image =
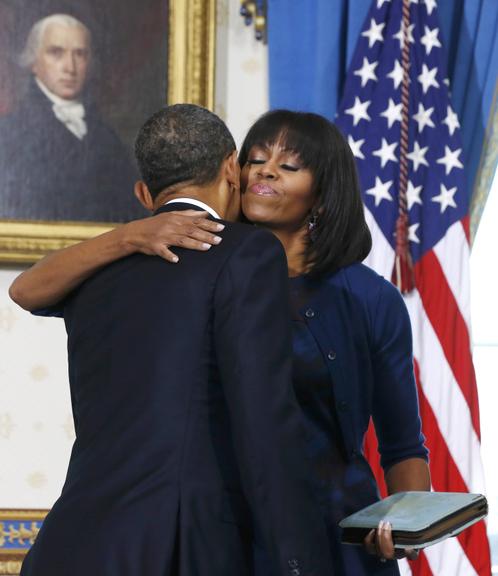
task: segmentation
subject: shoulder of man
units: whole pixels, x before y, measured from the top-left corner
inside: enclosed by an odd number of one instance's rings
[[[268,230],[250,224],[235,222],[222,221],[225,225],[225,229],[221,234],[223,240],[219,247],[224,246],[226,250],[235,251],[252,246],[256,246],[261,250],[269,250],[273,251],[281,257],[285,257],[285,253],[282,245],[275,235]]]

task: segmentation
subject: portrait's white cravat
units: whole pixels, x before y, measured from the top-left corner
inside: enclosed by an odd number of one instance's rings
[[[87,125],[85,119],[85,110],[83,104],[76,102],[69,102],[62,104],[53,104],[53,110],[57,119],[64,123],[68,130],[70,130],[78,139],[82,140],[87,134]]]
[[[81,140],[87,135],[87,124],[85,120],[85,109],[83,104],[77,100],[66,100],[59,97],[52,92],[37,78],[34,79],[40,89],[52,103],[52,107],[54,114],[58,120],[64,124],[68,130]]]

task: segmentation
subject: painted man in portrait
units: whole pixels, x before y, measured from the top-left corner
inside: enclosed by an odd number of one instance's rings
[[[82,22],[69,15],[55,14],[38,21],[30,30],[19,64],[29,71],[31,76],[27,92],[13,112],[0,121],[0,219],[97,221],[116,222],[129,220],[137,213],[132,191],[136,176],[135,169],[125,147],[111,128],[104,123],[95,106],[85,94],[92,60],[92,47],[90,31]]]

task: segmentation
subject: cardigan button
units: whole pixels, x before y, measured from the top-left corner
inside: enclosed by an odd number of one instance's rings
[[[305,315],[308,318],[313,318],[315,315],[315,313],[313,309],[310,308],[306,310]]]
[[[339,402],[339,407],[340,411],[344,412],[348,410],[348,404],[345,400]]]
[[[330,350],[332,351],[329,351],[328,356],[327,354],[328,359],[332,361],[335,360],[336,356],[336,352],[334,350]]]

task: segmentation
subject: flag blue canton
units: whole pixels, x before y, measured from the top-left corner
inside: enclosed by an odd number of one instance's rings
[[[436,0],[410,0],[410,39],[408,158],[408,186],[407,190],[410,250],[415,263],[442,238],[450,226],[468,213],[469,200],[465,182],[463,152],[458,120],[451,106]],[[399,167],[402,110],[401,93],[403,73],[401,61],[403,39],[402,16],[402,0],[373,0],[359,39],[348,73],[343,97],[336,122],[346,136],[357,161],[364,203],[370,211],[390,244],[395,248],[395,225],[398,214]]]

